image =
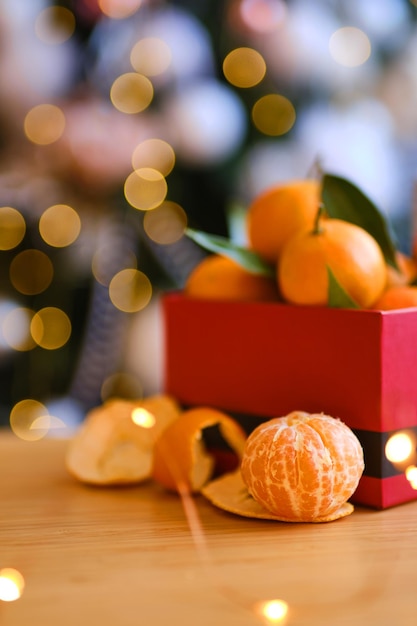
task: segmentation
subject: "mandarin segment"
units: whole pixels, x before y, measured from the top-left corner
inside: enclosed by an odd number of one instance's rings
[[[153,476],[154,480],[169,490],[177,492],[198,492],[208,481],[213,475],[215,462],[214,456],[206,449],[203,438],[203,430],[209,427],[218,425],[220,433],[224,440],[241,460],[246,439],[246,434],[239,424],[232,418],[219,410],[207,407],[197,407],[183,412],[178,420],[172,423],[161,435],[155,445],[153,463]]]
[[[176,400],[167,395],[161,394],[136,401],[117,398],[111,399],[90,411],[68,446],[65,461],[68,471],[81,482],[97,485],[110,485],[136,483],[149,479],[151,475],[153,448],[156,439],[166,427],[180,415],[181,410]]]
[[[206,257],[192,270],[185,283],[184,292],[187,296],[195,298],[240,301],[278,301],[278,291],[275,279],[249,272],[233,260],[225,256],[213,254]]]
[[[312,414],[296,411],[287,416],[273,419],[260,425],[249,435],[242,460],[241,467],[242,478],[253,498],[274,515],[285,521],[300,521],[309,522],[332,517],[355,491],[364,469],[363,451],[358,439],[350,428],[338,419],[322,414]]]
[[[320,202],[321,188],[320,181],[313,179],[306,179],[302,180],[294,180],[272,186],[259,194],[248,207],[246,219],[247,235],[250,247],[269,263],[276,264],[285,243],[298,231],[313,228],[315,216]]]

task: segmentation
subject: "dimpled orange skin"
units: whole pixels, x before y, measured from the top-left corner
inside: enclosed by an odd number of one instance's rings
[[[276,282],[273,278],[251,273],[229,258],[221,255],[213,254],[206,257],[196,266],[187,279],[183,292],[189,297],[213,300],[244,301],[277,301],[279,297]]]
[[[298,231],[313,227],[315,218],[320,201],[321,185],[319,181],[314,179],[306,179],[304,180],[296,180],[276,185],[267,189],[259,194],[248,207],[246,222],[248,240],[250,247],[271,264],[275,264],[285,243]]]
[[[288,302],[293,304],[326,306],[328,302],[328,290],[329,282],[327,266],[329,267],[341,286],[360,308],[370,308],[383,293],[387,280],[387,269],[381,249],[375,239],[363,228],[339,219],[327,219],[322,221],[318,232],[313,230],[299,233],[292,238],[283,249],[277,269],[277,279],[281,295]]]
[[[248,437],[241,464],[241,474],[249,492],[256,501],[284,521],[297,522],[313,522],[330,515],[342,506],[354,493],[364,469],[363,451],[359,441],[351,430],[340,420],[321,414],[312,414],[296,411],[287,416],[270,420],[258,426]]]

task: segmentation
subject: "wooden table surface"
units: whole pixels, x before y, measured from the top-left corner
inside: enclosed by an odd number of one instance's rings
[[[0,570],[9,566],[20,571],[26,582],[21,598],[13,602],[0,601],[0,625],[5,626],[166,626],[246,626],[276,622],[290,626],[409,626],[417,625],[417,501],[382,512],[358,508],[350,517],[327,524],[288,524],[244,519],[218,510],[200,495],[187,503],[150,483],[132,488],[115,489],[89,488],[78,483],[67,474],[64,464],[66,440],[47,439],[36,442],[22,442],[9,433],[0,433]],[[289,608],[285,621],[268,622],[259,611],[259,602],[283,599]]]

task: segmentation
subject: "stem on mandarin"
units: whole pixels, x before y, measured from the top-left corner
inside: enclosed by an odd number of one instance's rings
[[[315,219],[314,225],[313,228],[313,235],[318,235],[322,233],[323,232],[323,228],[321,226],[321,219],[325,211],[324,203],[320,203]]]

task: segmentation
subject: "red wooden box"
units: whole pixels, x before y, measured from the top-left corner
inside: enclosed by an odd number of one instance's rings
[[[417,433],[417,309],[385,312],[293,306],[283,304],[226,302],[191,299],[179,293],[169,293],[163,299],[165,350],[165,390],[174,395],[184,406],[209,405],[239,417],[248,432],[261,421],[296,410],[326,413],[341,419],[352,428],[360,440],[365,453],[365,471],[352,501],[377,508],[385,508],[417,498],[417,493],[405,475],[405,467],[417,464],[415,441]],[[413,440],[413,451],[402,465],[394,465],[386,458],[385,447],[389,438],[399,431],[405,431]]]

